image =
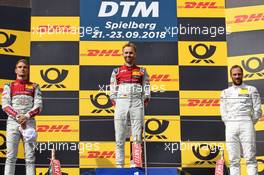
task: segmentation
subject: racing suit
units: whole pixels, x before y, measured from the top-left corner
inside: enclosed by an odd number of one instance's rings
[[[240,175],[240,167],[241,145],[243,152],[243,156],[246,160],[247,166],[247,171],[248,175],[257,175],[257,163],[255,155],[256,155],[256,141],[254,124],[256,124],[258,120],[262,115],[260,95],[255,87],[243,84],[239,86],[234,85],[222,91],[221,96],[220,109],[223,122],[224,121],[226,128],[226,142],[227,150],[229,154],[230,166],[230,175]]]
[[[115,109],[114,120],[115,129],[116,151],[116,164],[120,166],[124,166],[124,145],[126,136],[126,132],[128,116],[130,116],[132,135],[134,143],[142,143],[142,130],[144,123],[144,100],[148,100],[150,97],[150,91],[149,78],[147,72],[145,68],[141,68],[135,65],[130,67],[125,65],[122,66],[114,69],[111,76],[110,83],[110,99],[116,103]]]
[[[37,84],[28,81],[22,80],[17,80],[13,82],[6,84],[4,87],[2,95],[2,106],[3,110],[7,113],[8,117],[7,122],[7,130],[6,134],[7,142],[7,150],[5,170],[5,175],[14,175],[15,171],[15,165],[17,156],[19,141],[22,136],[19,130],[20,125],[17,120],[17,117],[22,114],[27,118],[26,125],[28,125],[35,128],[36,123],[35,122],[34,116],[38,114],[42,108],[42,100],[40,88]],[[26,169],[26,175],[35,175],[35,155],[34,146],[35,142],[24,142],[25,155]]]

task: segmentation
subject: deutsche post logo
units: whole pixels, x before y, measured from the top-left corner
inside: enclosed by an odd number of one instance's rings
[[[0,137],[3,139],[1,139],[2,141],[0,143],[0,152],[4,155],[6,155],[6,139],[5,135],[4,135],[0,133]]]
[[[167,129],[169,125],[169,121],[167,120],[163,120],[161,121],[157,119],[153,118],[148,120],[147,120],[145,124],[146,132],[147,133],[151,135],[146,135],[146,139],[150,139],[154,137],[156,137],[161,140],[163,139],[167,139],[168,138],[164,135],[161,134]],[[150,125],[153,123],[156,123],[158,127],[155,130],[151,129]]]
[[[14,53],[14,49],[13,51],[11,48],[9,48],[16,40],[17,36],[12,34],[10,34],[10,37],[7,33],[0,31],[0,38],[5,38],[1,41],[0,39],[0,49],[2,48],[5,52],[9,52]]]
[[[95,97],[92,95],[90,95],[90,99],[92,104],[97,108],[99,109],[95,109],[91,112],[94,113],[101,113],[103,110],[107,112],[108,113],[114,113],[114,110],[112,109],[108,109],[112,107],[112,105],[109,95],[105,94],[107,93],[102,92],[100,93],[98,93]],[[101,99],[106,99],[104,103],[103,103]]]
[[[44,70],[41,70],[40,73],[43,80],[47,83],[49,84],[45,84],[40,88],[49,88],[53,86],[53,85],[57,87],[58,88],[66,88],[65,85],[61,84],[58,83],[62,83],[60,82],[64,81],[68,74],[68,70],[66,70],[62,69],[61,72],[56,68],[51,68],[47,69],[44,73]],[[50,72],[51,73],[55,73],[56,74],[56,78],[53,78],[53,79],[49,77]]]
[[[248,61],[242,60],[242,62],[241,62],[244,69],[248,72],[249,72],[249,74],[245,74],[244,77],[245,78],[250,78],[254,76],[255,75],[260,76],[258,77],[263,77],[264,73],[264,72],[260,72],[263,71],[264,67],[264,58],[261,59],[257,57],[252,57],[247,60]],[[252,62],[256,62],[257,64],[257,66],[252,67],[250,66]]]
[[[200,63],[202,61],[209,64],[213,64],[215,63],[212,59],[208,59],[215,53],[216,49],[216,46],[210,45],[211,46],[204,45],[206,44],[198,43],[200,44],[196,44],[193,48],[190,44],[189,46],[189,50],[192,56],[196,58],[197,59],[193,59],[190,63]],[[198,50],[198,49],[202,49],[206,51],[203,53],[199,53]]]
[[[258,164],[261,163],[263,165],[258,167],[263,167],[264,163],[264,160],[260,159],[257,159]],[[261,175],[264,175],[264,169],[262,168],[258,168],[261,170],[257,172],[259,173],[257,174]]]
[[[206,162],[212,165],[216,164],[216,162],[214,161],[210,161],[213,159],[217,157],[220,151],[220,148],[214,145],[215,146],[211,146],[207,144],[203,144],[196,146],[192,146],[192,151],[196,158],[200,159],[200,160],[195,162],[196,165],[200,165],[206,163]],[[206,151],[207,152],[209,153],[207,155],[201,154],[202,150]]]

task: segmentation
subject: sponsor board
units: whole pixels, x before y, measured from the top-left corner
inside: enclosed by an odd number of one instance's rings
[[[197,167],[201,168],[210,167],[214,168],[216,164],[216,160],[220,159],[221,156],[220,151],[221,149],[225,149],[225,143],[223,142],[181,142],[181,149],[182,163],[182,167]],[[227,161],[227,156],[225,158]],[[227,155],[226,153],[225,151],[225,155]]]
[[[263,29],[264,19],[264,13],[262,9],[264,8],[264,5],[259,5],[257,6],[242,7],[236,8],[230,8],[226,9],[226,19],[227,29],[229,33],[236,32],[246,31],[259,30]]]
[[[113,66],[119,65],[123,65],[124,63],[124,59],[122,55],[122,47],[128,42],[117,42],[119,41],[113,42],[100,41],[96,42],[86,41],[81,41],[80,44],[80,64],[83,65],[115,65]]]
[[[220,97],[221,91],[180,91],[180,114],[182,115],[195,116],[204,116],[208,115],[209,116],[216,115],[220,115]]]
[[[0,54],[8,55],[12,55],[27,56],[27,57],[30,56],[30,33],[25,31],[10,30],[4,29],[0,29]]]
[[[79,37],[82,32],[85,32],[79,27],[79,23],[80,19],[79,17],[43,17],[37,16],[39,17],[31,17],[31,40],[34,41],[79,41]]]
[[[97,146],[98,147],[94,147],[91,149],[86,149],[82,152],[81,152],[79,156],[80,156],[80,168],[108,168],[115,167],[115,142],[95,142],[98,143]],[[126,142],[125,145],[125,167],[129,167],[130,165],[130,146],[129,142]],[[85,143],[89,143],[87,142],[82,142]]]
[[[179,70],[178,66],[143,66],[141,67],[145,67],[149,75],[150,84],[151,88],[151,91],[156,92],[172,91],[176,91],[179,90]]]
[[[245,81],[250,80],[260,80],[264,78],[264,54],[256,54],[252,55],[244,55],[240,56],[228,57],[228,67],[229,71],[230,69],[233,65],[240,65],[243,69],[244,79]],[[232,81],[229,72],[228,81],[230,82]]]
[[[36,124],[36,129],[38,133],[38,141],[40,142],[55,141],[79,141],[79,117],[77,116],[50,116],[47,115],[43,116],[37,116],[36,119],[37,123]]]
[[[30,67],[31,70],[30,75],[31,81],[36,82],[38,83],[43,91],[70,91],[79,90],[79,66],[71,66],[59,65],[39,66],[34,66],[36,65]]]
[[[187,0],[183,1],[181,0],[177,0],[177,16],[180,17],[196,17],[194,18],[201,17],[225,17],[225,1],[223,0],[214,0],[216,1],[208,0]]]
[[[114,112],[114,108],[112,105],[109,95],[109,91],[80,91],[80,97],[79,101],[80,107],[79,105],[80,111],[79,109],[81,117],[82,116],[86,115],[91,116],[99,116],[97,115],[104,116],[113,116]]]
[[[165,115],[167,116],[145,116],[145,123],[146,141],[156,141],[160,142],[173,141],[180,141],[181,132],[180,131],[180,117],[178,116],[169,116]]]
[[[180,41],[178,45],[178,50],[180,50],[179,55],[179,65],[188,66],[226,66],[227,64],[227,58],[226,60],[227,55],[226,50],[227,50],[226,43],[224,42],[182,42]]]

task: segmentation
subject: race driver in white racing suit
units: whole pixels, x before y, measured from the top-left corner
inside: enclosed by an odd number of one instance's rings
[[[6,139],[7,151],[5,167],[5,175],[15,175],[15,166],[17,158],[18,147],[20,139],[23,138],[24,144],[25,153],[26,171],[26,175],[35,175],[35,152],[34,147],[35,141],[27,141],[22,135],[19,130],[20,127],[27,129],[29,128],[34,130],[36,124],[34,117],[36,115],[41,111],[42,105],[42,101],[41,92],[39,86],[36,84],[28,81],[29,69],[29,65],[26,60],[22,59],[16,63],[15,73],[17,74],[17,79],[13,82],[6,84],[3,89],[2,98],[2,109],[6,112],[8,116],[7,123]]]
[[[110,98],[112,102],[115,107],[114,122],[115,129],[116,149],[116,164],[118,168],[124,167],[124,146],[126,137],[126,133],[128,120],[128,116],[130,116],[132,135],[133,139],[133,143],[142,143],[142,130],[144,123],[144,106],[146,106],[150,98],[150,93],[149,78],[146,69],[135,65],[136,53],[136,48],[133,43],[129,43],[123,46],[123,56],[125,60],[125,65],[122,66],[113,70],[110,81]]]
[[[255,130],[254,126],[262,115],[261,104],[261,99],[259,94],[256,88],[252,86],[247,85],[243,83],[243,70],[239,65],[235,65],[230,69],[230,73],[233,83],[233,85],[227,89],[223,90],[221,96],[220,109],[223,122],[224,121],[226,129],[226,144],[230,162],[230,175],[240,175],[240,166],[241,154],[243,151],[243,157],[245,158],[247,166],[247,171],[248,175],[257,175],[258,173],[257,169],[256,152],[256,141]]]

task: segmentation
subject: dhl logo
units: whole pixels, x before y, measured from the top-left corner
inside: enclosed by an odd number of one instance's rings
[[[179,6],[179,8],[189,8],[191,9],[196,8],[200,9],[198,8],[204,8],[211,9],[222,8],[223,10],[224,6],[218,6],[217,7],[216,2],[205,2],[199,1],[201,2],[185,2],[185,5],[183,6]]]
[[[197,107],[197,106],[201,107],[205,106],[209,107],[207,106],[220,106],[220,100],[218,99],[188,99],[187,106],[193,107]]]
[[[122,52],[120,50],[116,49],[111,49],[107,50],[105,49],[101,50],[97,49],[91,49],[86,51],[88,52],[80,55],[83,56],[122,56]]]
[[[255,13],[253,14],[243,15],[239,15],[235,16],[233,20],[228,22],[229,24],[234,23],[240,23],[249,22],[253,22],[257,21],[264,20],[264,14],[262,13]]]
[[[78,129],[77,129],[74,130],[69,128],[72,126],[68,125],[38,125],[37,128],[37,132],[78,132]]]
[[[38,26],[35,30],[33,28],[32,32],[43,33],[51,33],[62,32],[67,33],[72,31],[72,26],[68,25],[42,25]]]
[[[88,155],[87,158],[92,158],[90,159],[95,158],[115,158],[115,151],[88,151]]]
[[[170,78],[170,74],[154,74],[150,77],[150,81],[164,81],[166,82],[171,81],[179,81],[176,79],[172,79]]]
[[[0,93],[4,92],[3,91],[3,88],[0,88]]]

